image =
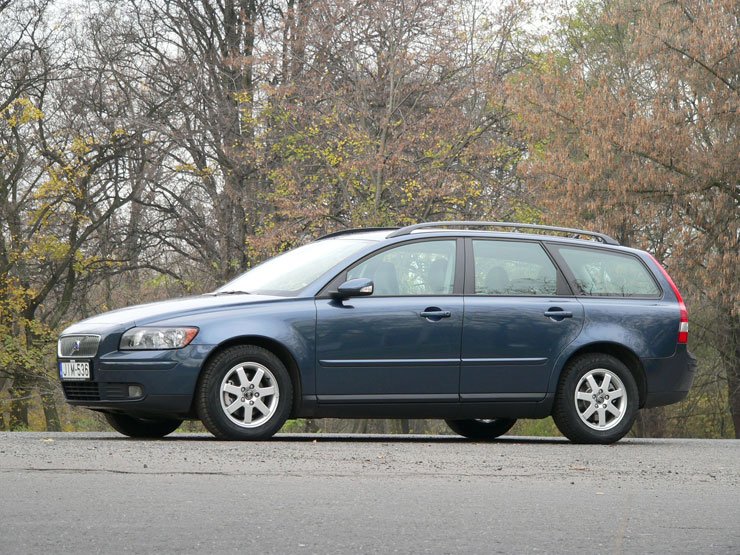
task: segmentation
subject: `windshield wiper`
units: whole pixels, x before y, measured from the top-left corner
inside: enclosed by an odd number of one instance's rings
[[[214,296],[223,295],[234,295],[241,294],[249,295],[253,294],[247,291],[233,290],[227,290],[225,291],[217,291],[213,293]]]

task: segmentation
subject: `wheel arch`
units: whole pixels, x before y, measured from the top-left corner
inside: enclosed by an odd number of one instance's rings
[[[217,355],[230,347],[246,345],[251,345],[263,348],[271,352],[280,359],[287,369],[290,376],[293,387],[293,397],[291,411],[289,418],[293,418],[300,408],[300,401],[302,397],[302,386],[299,368],[294,356],[285,345],[274,339],[263,336],[255,335],[246,335],[231,338],[219,344],[208,354],[201,367],[197,382],[196,389],[200,387],[200,383],[205,369],[212,359]],[[194,395],[191,407],[191,413],[195,414],[196,395]]]
[[[568,356],[562,365],[555,387],[556,388],[563,374],[563,370],[567,367],[570,362],[576,358],[585,354],[590,354],[597,353],[610,355],[619,360],[629,369],[637,385],[639,396],[639,407],[643,408],[647,395],[647,382],[644,367],[639,357],[629,348],[617,343],[603,341],[588,344],[580,347]]]

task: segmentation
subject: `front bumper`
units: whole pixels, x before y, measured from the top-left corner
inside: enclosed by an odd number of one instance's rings
[[[91,365],[91,380],[61,380],[66,400],[72,405],[109,412],[123,412],[137,416],[170,416],[183,418],[191,416],[192,401],[201,369],[213,346],[191,345],[182,349],[155,351],[114,351],[88,359],[75,358],[79,361],[88,361]],[[59,362],[71,359],[59,357]]]
[[[687,396],[695,377],[697,365],[697,360],[688,350],[686,345],[678,345],[675,353],[672,357],[657,359],[642,359],[645,372],[646,384],[646,395],[643,407],[648,408],[676,403],[682,400]]]

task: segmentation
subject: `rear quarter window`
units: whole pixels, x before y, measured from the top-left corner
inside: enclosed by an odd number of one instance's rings
[[[598,249],[557,246],[556,251],[569,268],[575,282],[576,290],[585,295],[593,296],[644,297],[654,298],[661,296],[661,290],[653,277],[643,263],[633,255]]]

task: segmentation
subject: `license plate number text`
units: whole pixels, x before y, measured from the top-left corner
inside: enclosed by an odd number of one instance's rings
[[[89,380],[91,376],[90,371],[90,362],[80,362],[72,360],[70,361],[60,362],[60,376],[62,380]]]

